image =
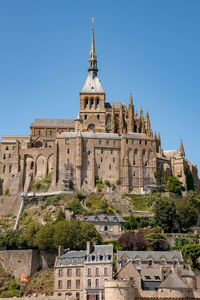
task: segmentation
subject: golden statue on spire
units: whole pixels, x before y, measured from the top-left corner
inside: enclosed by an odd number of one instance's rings
[[[94,23],[94,19],[96,18],[92,17],[91,17],[93,25]]]

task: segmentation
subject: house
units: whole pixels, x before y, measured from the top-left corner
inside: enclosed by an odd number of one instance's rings
[[[125,220],[119,216],[116,216],[99,215],[95,216],[85,216],[83,221],[90,222],[95,226],[99,233],[101,233],[104,239],[118,239],[120,235],[124,232],[124,226]]]
[[[55,265],[54,278],[54,296],[59,297],[72,296],[72,299],[81,300],[104,300],[104,283],[107,281],[112,279],[113,265],[113,245],[95,245],[91,242],[87,242],[87,250],[75,251],[64,251],[57,257]]]

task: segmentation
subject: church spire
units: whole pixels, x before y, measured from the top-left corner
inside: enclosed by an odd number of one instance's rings
[[[95,48],[94,30],[94,18],[90,18],[92,19],[92,33],[91,48],[89,56],[89,63],[88,72],[90,71],[94,71],[96,73],[98,72],[97,63],[97,58]]]
[[[179,152],[181,156],[185,156],[185,153],[182,141],[182,139],[181,139],[179,148]]]

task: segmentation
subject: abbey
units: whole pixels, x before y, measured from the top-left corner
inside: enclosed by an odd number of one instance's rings
[[[147,191],[156,185],[155,174],[159,175],[164,171],[169,175],[177,176],[183,183],[186,190],[188,185],[188,178],[194,180],[195,191],[199,192],[199,179],[197,173],[197,167],[192,165],[185,157],[182,141],[178,150],[170,151],[162,151],[160,134],[152,133],[148,111],[144,116],[142,107],[139,114],[135,110],[131,94],[128,107],[122,103],[106,102],[106,94],[97,75],[98,71],[94,37],[94,27],[92,27],[92,38],[89,59],[88,75],[80,94],[80,109],[75,120],[69,119],[36,119],[30,126],[30,136],[3,136],[0,145],[0,172],[1,194],[8,188],[10,193],[15,193],[26,190],[30,182],[30,178],[36,182],[51,172],[52,176],[51,190],[65,190],[71,188],[88,192],[94,191],[97,177],[108,181],[112,184],[120,183],[120,192],[125,193],[141,193]]]

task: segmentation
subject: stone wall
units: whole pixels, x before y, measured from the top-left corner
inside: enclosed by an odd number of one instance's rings
[[[56,253],[46,252],[41,252],[38,250],[33,250],[29,249],[31,250],[6,250],[0,251],[0,260],[4,269],[9,273],[13,275],[16,279],[20,278],[22,273],[26,275],[27,276],[31,276],[35,273],[41,269],[51,267],[53,267],[55,261]]]

